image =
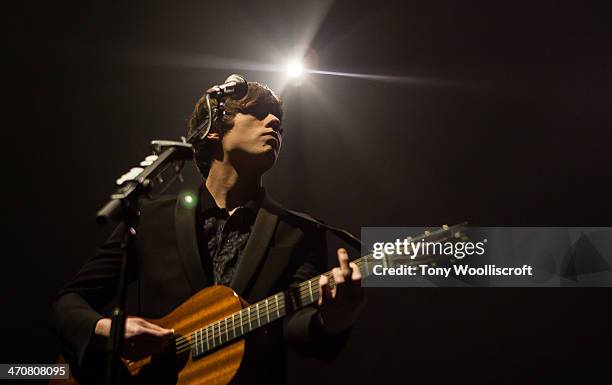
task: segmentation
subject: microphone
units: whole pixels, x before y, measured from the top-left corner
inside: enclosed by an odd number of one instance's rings
[[[224,83],[220,85],[216,85],[208,89],[206,93],[214,97],[218,98],[229,97],[233,99],[242,99],[247,93],[248,89],[248,85],[246,80],[241,76],[236,74],[232,74],[226,79]]]

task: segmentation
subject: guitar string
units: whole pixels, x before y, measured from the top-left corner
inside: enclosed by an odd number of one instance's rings
[[[189,333],[190,338],[182,338],[182,341],[177,345],[178,353],[188,350],[195,344],[195,333],[199,333],[202,341],[198,341],[199,346],[204,346],[208,342],[215,347],[242,335],[239,331],[246,327],[250,331],[255,330],[251,326],[256,325],[257,328],[267,323],[269,314],[274,314],[269,320],[271,322],[283,317],[274,318],[277,311],[285,311],[285,301],[283,297],[283,300],[278,302],[278,307],[275,301],[268,305],[267,310],[264,314],[256,316],[253,311],[242,316],[242,322],[236,322],[236,317],[234,313],[234,321],[230,324],[228,316],[221,321],[221,326],[219,321],[212,324]],[[309,289],[302,289],[301,294],[305,293]],[[302,302],[305,298],[302,294],[300,300]],[[254,305],[258,305],[265,302],[265,300]],[[204,337],[204,330],[208,337]],[[233,336],[227,340],[228,335]],[[217,341],[221,341],[218,345]],[[221,340],[226,339],[226,341]]]
[[[182,337],[182,344],[177,344],[177,354],[190,349],[195,343],[194,336],[197,331],[202,335],[201,331],[211,328],[212,332],[207,338],[203,337],[202,342],[198,341],[198,345],[203,345],[207,341],[212,341],[212,345],[216,345],[216,339],[221,340],[221,337],[229,335],[231,330],[236,331],[240,328],[241,329],[250,324],[258,324],[257,328],[261,325],[261,321],[267,318],[265,314],[257,317],[251,312],[251,316],[244,315],[242,323],[238,322],[230,326],[228,321],[230,316],[207,326],[188,333],[188,337]],[[316,276],[304,282],[294,289],[299,289],[300,301],[301,302],[308,299],[310,290],[307,286],[311,286],[320,279],[320,276]],[[275,301],[269,305],[267,314],[273,313],[285,307],[285,300],[279,302],[278,308]],[[329,277],[330,281],[330,286],[336,286],[333,277]],[[312,288],[313,294],[317,291],[317,300],[319,287]],[[225,320],[223,327],[216,327],[216,325]],[[266,302],[264,300],[250,306],[259,305]],[[331,276],[332,272],[326,272],[325,275]],[[237,314],[243,311],[242,310],[233,314]],[[216,331],[221,330],[220,333]],[[237,338],[237,336],[232,338]]]
[[[203,346],[205,341],[208,343],[212,340],[212,345],[216,347],[216,339],[222,342],[218,345],[224,344],[230,340],[239,337],[235,333],[240,326],[241,330],[245,325],[256,323],[261,327],[261,321],[271,313],[284,307],[284,301],[281,302],[277,309],[275,300],[272,305],[268,305],[267,313],[260,317],[246,316],[247,320],[237,324],[234,321],[230,327],[229,320],[229,316],[225,318],[207,326],[188,333],[188,337],[182,337],[180,343],[177,344],[177,355],[190,350],[195,344],[194,337],[196,332],[202,334],[201,331],[206,330],[207,337],[202,338],[202,341],[197,343]],[[326,275],[329,280],[329,284],[332,289],[336,286],[333,277],[333,273],[330,271],[314,277],[298,285],[295,289],[299,289],[300,302],[312,301],[311,297],[317,296],[317,301],[320,294],[320,288],[318,285],[313,288],[313,284],[318,283],[321,275]],[[351,262],[356,264],[361,271],[361,265],[368,259],[373,259],[368,255]],[[263,305],[266,300],[264,300],[250,306],[250,307]],[[230,333],[235,336],[228,340],[227,337]],[[208,329],[212,329],[212,333],[209,337]],[[214,326],[223,322],[225,325]],[[221,340],[225,334],[226,341]],[[233,314],[235,315],[243,311],[242,310]],[[370,275],[367,272],[365,276]]]
[[[214,348],[228,342],[228,341],[238,337],[235,333],[238,329],[250,324],[257,323],[260,327],[262,319],[267,318],[266,315],[257,317],[246,315],[244,316],[247,320],[237,324],[234,321],[230,327],[229,320],[230,317],[226,317],[207,326],[188,333],[188,337],[182,337],[177,345],[177,355],[178,355],[190,350],[195,344],[194,337],[196,333],[206,331],[210,336],[202,338],[201,342],[197,341],[199,345],[203,346],[205,341],[212,342]],[[309,300],[311,290],[314,297],[315,291],[318,299],[320,286],[311,287],[314,283],[319,281],[320,276],[316,276],[297,286],[294,290],[299,288],[300,302]],[[360,269],[363,264],[371,261],[373,266],[377,263],[384,263],[379,259],[375,259],[370,254],[353,261]],[[321,274],[328,276],[330,288],[334,288],[335,284],[331,271]],[[267,314],[277,311],[276,303],[268,306]],[[259,306],[266,302],[264,300],[250,306]],[[278,311],[285,306],[283,300],[278,307]],[[369,270],[364,274],[362,270],[362,276],[366,277],[370,275]],[[417,261],[410,260],[411,263],[423,263],[423,261]],[[227,339],[230,332],[234,337]],[[226,341],[221,340],[225,334]],[[242,310],[233,314],[235,315],[243,311]],[[214,326],[221,323],[218,328]],[[217,339],[221,342],[218,346]],[[211,333],[206,329],[212,329]]]
[[[313,291],[312,295],[317,294],[317,300],[320,289],[318,285],[313,286],[316,282],[317,284],[321,276],[316,276],[301,283],[290,291],[298,289],[301,301],[307,300],[310,295],[310,291]],[[214,338],[216,338],[220,335],[226,334],[226,329],[230,328],[229,323],[230,316],[227,316],[222,319],[215,322],[205,327],[197,329],[195,332],[209,328],[214,331]],[[276,311],[276,300],[272,300],[270,304],[270,299],[275,296],[272,296],[249,306],[250,308],[264,306],[266,301],[269,301],[267,308],[268,313]],[[335,282],[333,278],[333,273],[330,271],[320,275],[326,275],[330,280],[330,286],[335,287]],[[363,258],[353,261],[362,271],[361,266],[365,261]],[[223,326],[222,331],[218,335],[217,333],[220,327],[214,326],[221,322],[225,322],[227,324]],[[245,326],[248,322],[248,315],[244,315],[247,320],[237,324],[239,326]],[[251,320],[261,319],[268,316],[264,315],[264,316],[255,317],[251,315]],[[233,314],[235,315],[243,311],[245,310],[243,309]],[[370,275],[368,271],[367,273],[363,274],[366,277]],[[236,324],[234,319],[231,324]],[[378,261],[373,259],[372,259],[372,261]]]
[[[199,332],[202,335],[201,331],[212,329],[211,335],[197,342],[203,348],[205,340],[207,343],[212,341],[213,349],[226,343],[238,337],[238,333],[234,334],[237,330],[249,324],[257,323],[257,328],[261,326],[261,322],[267,315],[256,317],[247,315],[244,316],[247,320],[237,324],[234,321],[230,327],[228,316],[207,326],[188,333],[188,337],[182,337],[177,345],[177,357],[190,350],[195,344],[194,335]],[[318,299],[320,288],[317,284],[313,289],[312,285],[320,280],[320,276],[316,276],[303,282],[292,290],[299,289],[300,302],[309,301],[312,292],[312,296],[316,294]],[[368,271],[364,272],[362,268],[363,263],[372,262],[372,267],[379,263],[383,263],[381,259],[374,259],[371,254],[353,261],[362,272],[362,277],[365,278],[372,274]],[[330,288],[336,287],[331,271],[321,274],[328,276]],[[276,303],[269,306],[267,314],[277,311]],[[265,298],[264,300],[249,306],[252,307],[265,303]],[[411,259],[409,264],[423,263],[425,261],[415,261]],[[279,310],[284,308],[284,301],[282,301],[278,307]],[[231,330],[233,337],[228,339]],[[219,327],[213,326],[222,323]],[[233,314],[237,314],[243,311],[242,310]],[[224,334],[226,339],[222,341]],[[217,338],[220,342],[217,346]],[[255,330],[251,328],[248,332]]]
[[[230,317],[226,317],[203,328],[198,329],[189,333],[187,337],[183,337],[177,347],[177,353],[179,354],[189,350],[195,343],[195,333],[202,335],[202,331],[206,331],[209,337],[200,337],[203,339],[197,343],[203,346],[205,342],[212,342],[213,347],[217,346],[217,339],[222,342],[218,345],[224,344],[230,340],[238,337],[238,334],[227,341],[227,337],[231,330],[231,334],[249,324],[257,323],[259,328],[262,319],[266,318],[266,316],[253,317],[252,313],[250,318],[247,314],[243,317],[248,319],[247,320],[237,324],[233,321],[231,327],[228,321]],[[318,300],[320,287],[317,284],[313,289],[313,284],[318,283],[320,276],[316,276],[297,286],[294,290],[299,288],[299,290],[300,302],[304,302],[309,300],[311,291],[313,296],[316,294]],[[380,263],[382,261],[374,259],[371,255],[368,255],[353,261],[361,270],[361,265],[368,261],[376,262]],[[335,288],[335,281],[333,278],[333,273],[330,271],[320,275],[324,275],[328,276],[330,288]],[[269,307],[268,313],[277,311],[276,301]],[[264,300],[250,306],[259,306],[266,302]],[[284,308],[284,300],[278,305],[278,309]],[[363,276],[367,277],[371,274],[367,271]],[[224,322],[224,325],[216,327],[220,322]],[[226,341],[221,340],[225,334]],[[213,329],[210,333],[205,329]]]

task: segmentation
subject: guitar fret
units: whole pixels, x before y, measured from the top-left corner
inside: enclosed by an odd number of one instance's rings
[[[226,338],[226,342],[229,341],[229,337],[228,324],[227,319],[224,319],[223,321],[225,325],[224,329],[225,329]]]
[[[233,337],[236,338],[236,332],[235,323],[235,319],[234,321],[235,314],[232,314],[232,323]]]
[[[194,334],[195,344],[194,343],[195,347],[195,355],[198,355],[198,334],[197,329]]]
[[[279,304],[278,301],[278,295],[279,294],[275,295],[276,305],[277,318],[280,318]]]
[[[221,328],[221,322],[218,322],[219,338],[219,345],[222,345],[222,341],[221,337],[222,339]],[[213,329],[214,331],[214,328]]]
[[[257,318],[258,325],[261,326],[261,323],[259,309],[259,304],[258,302],[255,306],[256,310]]]
[[[267,320],[268,324],[270,322],[270,318],[269,309],[268,298],[266,298],[265,302],[266,306],[266,310]]]
[[[205,329],[206,334],[206,338],[207,350],[210,350],[210,346],[208,334],[208,325]]]
[[[309,289],[310,299],[313,303],[314,302],[313,295],[312,287],[312,283],[310,280],[308,285]]]
[[[243,323],[242,314],[242,309],[239,313],[240,317],[240,321],[241,335],[244,335]]]
[[[251,324],[250,307],[247,307],[247,315],[248,317],[249,331],[253,330],[252,329]]]
[[[214,324],[213,322],[210,326],[210,335],[212,348],[214,349],[217,345],[215,337],[215,331]]]

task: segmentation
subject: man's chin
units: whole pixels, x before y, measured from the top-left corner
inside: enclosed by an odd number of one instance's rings
[[[278,153],[276,149],[271,147],[253,157],[247,162],[253,170],[260,174],[264,173],[271,169],[274,165],[278,157]]]
[[[276,147],[272,145],[267,144],[264,146],[264,150],[263,154],[265,158],[271,158],[272,160],[272,165],[269,166],[271,167],[278,157],[279,151]]]

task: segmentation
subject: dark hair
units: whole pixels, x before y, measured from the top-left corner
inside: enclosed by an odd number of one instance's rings
[[[265,118],[269,113],[274,115],[282,121],[283,110],[281,100],[268,86],[255,82],[248,82],[248,91],[245,97],[239,100],[227,99],[225,105],[225,115],[221,121],[217,121],[211,128],[210,132],[218,132],[222,138],[233,126],[234,119],[237,113],[251,114],[260,119]],[[205,179],[208,175],[212,161],[212,156],[218,143],[208,140],[203,140],[194,145],[196,166]],[[206,95],[204,94],[197,102],[188,123],[188,136],[204,121],[208,118],[208,113],[206,103]],[[215,99],[211,98],[210,102],[212,111],[218,104]]]

